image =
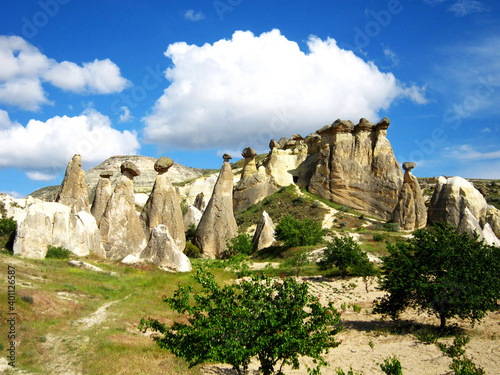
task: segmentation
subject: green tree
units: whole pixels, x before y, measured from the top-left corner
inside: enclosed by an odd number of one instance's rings
[[[440,328],[445,329],[447,319],[457,316],[463,319],[470,319],[472,325],[483,318],[488,311],[493,311],[499,309],[500,289],[500,248],[489,246],[478,240],[478,234],[470,235],[448,225],[438,224],[430,230],[419,230],[413,233],[413,238],[406,242],[399,242],[393,246],[388,244],[389,256],[383,258],[383,275],[379,289],[388,293],[378,301],[374,311],[390,316],[395,319],[408,307],[418,308],[437,315],[440,319]]]
[[[284,243],[286,247],[307,246],[315,245],[321,242],[323,239],[324,232],[320,224],[308,218],[306,218],[302,221],[294,219],[293,215],[285,215],[275,229],[276,238]]]
[[[302,251],[293,255],[285,260],[282,264],[283,268],[291,267],[289,268],[294,268],[296,272],[296,276],[299,277],[301,271],[303,267],[304,267],[310,263],[308,255],[306,251]]]
[[[192,286],[179,285],[172,298],[163,298],[165,302],[174,310],[180,313],[187,313],[189,324],[177,323],[170,327],[150,318],[141,320],[140,329],[150,328],[163,334],[163,337],[154,338],[159,346],[186,360],[191,367],[207,362],[229,363],[239,375],[246,373],[251,359],[257,357],[260,363],[260,370],[264,375],[283,374],[282,369],[284,365],[290,365],[294,368],[299,368],[299,356],[312,357],[317,364],[315,369],[309,370],[319,375],[319,368],[326,363],[321,355],[328,353],[328,349],[340,345],[334,339],[334,335],[342,328],[339,326],[340,316],[331,303],[325,307],[308,293],[307,283],[299,283],[291,278],[272,280],[264,275],[254,275],[251,280],[246,280],[222,287],[217,284],[212,274],[199,269],[194,279],[202,285],[202,292],[194,294],[194,303],[189,303],[192,292]]]
[[[322,259],[317,264],[320,270],[328,270],[337,266],[343,277],[347,276],[349,269],[365,277],[375,274],[375,270],[368,258],[367,254],[361,250],[360,246],[350,236],[346,236],[342,237],[335,237],[332,242],[328,243]]]

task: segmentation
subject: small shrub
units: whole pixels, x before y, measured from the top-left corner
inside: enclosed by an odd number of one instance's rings
[[[47,250],[46,258],[51,259],[69,259],[70,255],[71,255],[71,251],[62,247],[55,247],[51,245],[48,245]]]
[[[239,254],[249,255],[253,252],[252,236],[243,233],[238,235],[235,237],[228,240],[226,244],[227,248],[222,254],[222,258],[227,259]]]
[[[350,209],[348,207],[344,206],[340,206],[338,209],[338,211],[345,212],[349,212]]]
[[[362,307],[353,303],[350,304],[350,305],[352,308],[354,312],[359,313],[361,312],[362,308]]]
[[[455,375],[483,375],[485,374],[484,370],[480,367],[476,367],[472,360],[465,356],[465,345],[470,341],[470,337],[465,335],[457,335],[454,340],[453,344],[449,346],[441,343],[436,344],[444,354],[452,358],[452,363],[450,367],[454,372]]]
[[[380,242],[384,240],[385,238],[385,236],[379,233],[373,233],[372,236],[373,240],[377,242]]]
[[[398,358],[394,355],[393,357],[389,357],[385,359],[383,364],[379,364],[380,367],[383,372],[388,375],[402,375],[402,369],[401,364]]]
[[[16,231],[16,221],[11,218],[6,218],[8,219],[0,219],[0,236],[9,236]]]
[[[186,245],[184,250],[184,254],[190,258],[200,258],[201,256],[201,252],[199,248],[195,245],[190,242],[186,242]]]
[[[292,203],[294,206],[299,205],[303,203],[304,203],[305,199],[302,197],[298,197],[294,199],[293,198]]]
[[[390,222],[391,223],[386,223],[383,228],[384,228],[385,231],[392,232],[399,232],[400,228],[400,225],[398,223],[394,223]]]
[[[353,372],[352,365],[347,373],[347,374],[340,368],[338,368],[336,369],[337,373],[337,375],[363,375],[363,372]]]
[[[320,224],[308,218],[306,218],[302,221],[294,219],[292,215],[285,215],[276,228],[276,238],[284,243],[286,247],[307,246],[315,245],[322,241],[324,233]]]
[[[34,303],[33,297],[28,295],[21,295],[20,297],[22,301],[23,301],[31,305]]]
[[[192,242],[192,241],[194,238],[196,230],[196,227],[194,223],[191,223],[188,227],[186,231],[185,230],[186,241]]]

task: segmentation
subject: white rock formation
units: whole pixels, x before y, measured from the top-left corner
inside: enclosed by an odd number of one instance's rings
[[[65,247],[78,256],[86,256],[92,252],[104,258],[104,250],[101,245],[99,231],[94,217],[89,213],[85,211],[76,212],[65,205],[58,203],[36,200],[17,216],[17,233],[14,245],[14,254],[30,258],[41,259],[45,258],[48,245]]]
[[[479,234],[480,239],[484,239],[487,244],[500,246],[500,233],[493,228],[500,228],[500,214],[498,210],[492,206],[488,205],[483,195],[468,181],[460,177],[452,177],[447,179],[441,175],[438,180],[430,204],[428,212],[428,220],[430,223],[439,222],[444,222],[468,232],[471,233],[475,231]]]
[[[176,244],[176,242],[169,233],[168,228],[164,225],[158,225],[157,227],[153,228],[148,245],[145,250],[141,253],[140,258],[153,263],[159,267],[165,270],[179,272],[188,272],[192,270],[191,262],[187,256],[180,250]]]
[[[200,221],[203,214],[199,209],[192,205],[190,205],[187,210],[183,217],[185,230],[187,230],[191,224],[194,224],[196,228],[197,227]]]
[[[263,212],[258,224],[252,241],[253,245],[253,250],[256,251],[268,247],[272,245],[275,239],[274,235],[275,231],[275,227],[272,220],[266,211]]]

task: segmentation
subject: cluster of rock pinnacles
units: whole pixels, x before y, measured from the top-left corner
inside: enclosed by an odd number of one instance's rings
[[[255,159],[257,152],[249,147],[243,149],[244,165],[240,179],[235,185],[229,155],[224,154],[222,167],[206,208],[203,193],[199,193],[194,202],[183,216],[179,191],[172,184],[167,173],[174,163],[169,157],[160,157],[153,166],[157,173],[152,191],[139,215],[137,211],[134,193],[134,178],[141,173],[131,161],[121,164],[121,173],[112,192],[112,171],[101,171],[91,206],[80,155],[75,155],[70,161],[56,202],[42,202],[28,206],[21,216],[13,252],[37,259],[45,256],[47,244],[66,247],[76,254],[84,256],[93,253],[112,260],[146,260],[168,270],[191,271],[190,261],[183,253],[186,242],[185,231],[192,223],[196,228],[192,242],[201,250],[204,257],[213,258],[220,256],[226,248],[227,241],[239,233],[233,211],[244,209],[290,184],[305,187],[314,194],[384,220],[390,220],[400,225],[401,229],[411,231],[424,227],[427,222],[447,222],[470,232],[476,231],[491,244],[500,244],[500,211],[487,204],[484,198],[470,183],[458,177],[447,179],[440,176],[428,211],[417,178],[410,173],[416,163],[403,162],[404,175],[386,138],[389,120],[385,118],[375,125],[363,118],[355,125],[349,121],[337,120],[305,138],[297,134],[288,139],[271,140],[269,154],[257,164]],[[274,223],[264,210],[254,235],[253,244],[255,251],[269,246],[274,242]]]

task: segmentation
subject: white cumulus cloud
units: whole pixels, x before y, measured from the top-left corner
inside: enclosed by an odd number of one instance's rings
[[[461,17],[468,15],[472,13],[481,12],[485,11],[486,9],[482,2],[475,0],[459,0],[447,9],[451,12],[456,16]]]
[[[26,171],[29,178],[36,180],[50,180],[62,172],[73,155],[77,153],[81,154],[84,165],[88,167],[100,162],[113,155],[119,155],[136,154],[140,147],[136,134],[125,130],[121,132],[113,128],[109,118],[92,109],[85,111],[82,115],[73,117],[57,116],[45,121],[30,120],[26,126],[11,121],[5,111],[0,110],[0,168],[12,167]]]
[[[363,116],[376,122],[379,110],[388,108],[396,98],[406,97],[419,103],[426,102],[420,88],[414,86],[408,87],[400,82],[390,73],[383,73],[372,63],[363,60],[350,51],[339,48],[334,39],[322,40],[311,35],[307,43],[309,52],[302,52],[297,43],[289,40],[276,29],[257,36],[248,31],[236,31],[231,39],[198,46],[180,42],[169,45],[165,54],[174,63],[166,72],[166,77],[171,83],[156,103],[151,114],[145,117],[145,141],[183,148],[237,148],[242,140],[253,147],[266,147],[270,138],[296,133],[307,134],[338,118],[357,120]]]
[[[108,59],[83,63],[82,66],[72,62],[66,61],[59,62],[44,55],[37,48],[18,36],[0,36],[0,60],[1,64],[0,75],[0,103],[16,106],[28,110],[36,110],[42,105],[48,103],[42,84],[46,82],[64,90],[79,93],[108,94],[121,91],[129,85],[128,81],[122,77],[118,66]]]

